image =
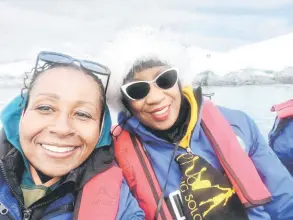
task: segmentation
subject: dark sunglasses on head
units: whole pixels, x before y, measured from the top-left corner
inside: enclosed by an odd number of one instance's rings
[[[101,78],[102,76],[106,77],[106,83],[102,83],[104,84],[105,91],[106,93],[111,73],[108,67],[102,65],[98,63],[86,60],[80,60],[67,55],[55,52],[41,51],[38,55],[35,67],[35,71],[36,73],[38,67],[39,61],[42,61],[51,64],[59,64],[70,65],[76,63],[78,63],[81,68],[95,75],[103,81]]]
[[[130,99],[133,100],[137,100],[145,98],[148,94],[150,90],[150,85],[151,83],[155,83],[157,87],[161,88],[162,89],[169,89],[171,88],[177,83],[178,79],[178,69],[176,68],[171,68],[164,71],[157,76],[154,80],[148,81],[137,81],[131,82],[126,84],[121,87],[122,92]]]

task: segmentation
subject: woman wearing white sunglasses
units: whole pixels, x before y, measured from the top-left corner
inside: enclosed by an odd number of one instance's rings
[[[125,78],[121,90],[123,103],[128,111],[120,113],[118,117],[119,125],[113,131],[116,157],[133,193],[146,214],[146,219],[239,219],[262,220],[293,219],[293,180],[274,154],[266,144],[254,122],[243,112],[215,106],[209,101],[203,98],[201,88],[181,87],[178,77],[178,70],[159,60],[150,59],[135,62]]]

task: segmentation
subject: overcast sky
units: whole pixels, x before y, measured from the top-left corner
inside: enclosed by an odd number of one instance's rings
[[[26,38],[25,27],[30,31],[34,28],[48,29],[52,33],[58,38],[58,27],[62,27],[73,39],[75,36],[75,32],[82,30],[84,36],[88,35],[85,39],[89,39],[89,35],[97,34],[105,38],[110,39],[117,33],[135,27],[148,26],[156,28],[167,29],[186,37],[192,44],[203,48],[220,51],[226,51],[236,47],[293,32],[293,0],[287,0],[176,0],[109,0],[105,1],[97,0],[24,0],[0,0],[0,26],[2,34],[7,26],[15,28],[20,24]]]

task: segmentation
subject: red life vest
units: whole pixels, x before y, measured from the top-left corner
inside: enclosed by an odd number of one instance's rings
[[[205,100],[202,113],[202,126],[216,153],[219,160],[243,205],[247,207],[264,204],[271,200],[271,195],[261,179],[253,163],[240,145],[230,125],[215,106],[209,101]],[[159,184],[153,169],[141,143],[133,136],[126,131],[120,128],[114,130],[114,136],[119,135],[114,139],[115,143],[115,154],[118,164],[122,168],[124,176],[141,207],[145,211],[146,219],[153,220],[158,202],[162,192]],[[158,219],[172,219],[171,215],[165,202],[163,202],[162,209]]]
[[[78,220],[87,220],[96,219],[111,220],[115,220],[118,211],[120,195],[120,191],[123,177],[121,169],[114,166],[109,169],[99,174],[94,177],[85,185],[83,189],[82,194],[78,216]]]
[[[277,115],[279,119],[283,119],[288,117],[292,117],[293,115],[293,99],[288,101],[287,101],[280,104],[275,105],[271,108],[271,112],[277,112]]]

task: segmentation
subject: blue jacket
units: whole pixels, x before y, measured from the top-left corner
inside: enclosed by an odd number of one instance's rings
[[[26,209],[21,205],[22,201],[22,193],[19,187],[15,186],[14,182],[17,181],[7,178],[11,176],[15,177],[14,171],[18,172],[24,169],[23,158],[22,150],[15,146],[20,146],[18,142],[18,125],[22,110],[19,106],[21,98],[17,97],[4,109],[1,115],[4,130],[0,143],[0,168],[0,219],[13,219],[17,220],[26,219],[33,219],[68,220],[73,218],[73,214],[77,211],[74,207],[77,201],[76,195],[82,191],[69,190],[65,189],[66,193],[65,193],[60,190],[63,194],[59,199],[48,199],[48,203],[41,205],[34,210],[33,205]],[[123,180],[121,186],[120,193],[119,208],[116,219],[144,219],[144,213],[139,207],[137,201],[133,197],[125,180]],[[113,160],[113,153],[111,157],[112,150],[110,150],[111,140],[110,133],[111,121],[109,112],[107,108],[105,115],[105,120],[101,138],[98,143],[94,160],[99,158],[99,164],[104,168],[103,172],[107,172],[107,164],[109,164],[109,159]],[[100,174],[94,166],[95,173],[90,175],[86,174],[81,176],[78,172],[73,172],[68,175],[73,181],[78,182],[84,176],[88,175],[88,177]],[[86,168],[92,166],[86,166],[85,171],[93,172],[93,170],[89,170]],[[10,153],[6,154],[3,154],[5,151]],[[104,151],[109,151],[105,154],[103,154]],[[103,163],[106,159],[108,162]],[[56,189],[57,191],[61,186]]]
[[[259,206],[247,209],[248,215],[250,220],[293,220],[293,180],[288,172],[265,141],[253,120],[243,112],[222,107],[218,108],[231,126],[237,136],[239,141],[253,162],[260,176],[272,195],[272,201],[264,206]],[[120,112],[118,118],[119,124],[124,124],[123,128],[135,135],[138,136],[147,152],[161,187],[163,189],[167,176],[167,171],[174,148],[174,144],[168,142],[155,136],[140,123],[134,116],[129,118],[124,112]],[[225,172],[220,164],[215,152],[203,130],[200,124],[201,120],[201,111],[199,111],[198,120],[192,132],[190,142],[190,147],[193,153],[203,158],[214,167],[222,172]],[[168,197],[170,193],[179,190],[181,175],[178,164],[173,160],[167,186],[164,197]],[[179,148],[176,155],[187,152],[183,149]]]
[[[293,175],[293,118],[288,118],[280,120],[281,119],[276,118],[274,125],[272,129],[269,134],[269,143],[273,150],[292,175]]]

